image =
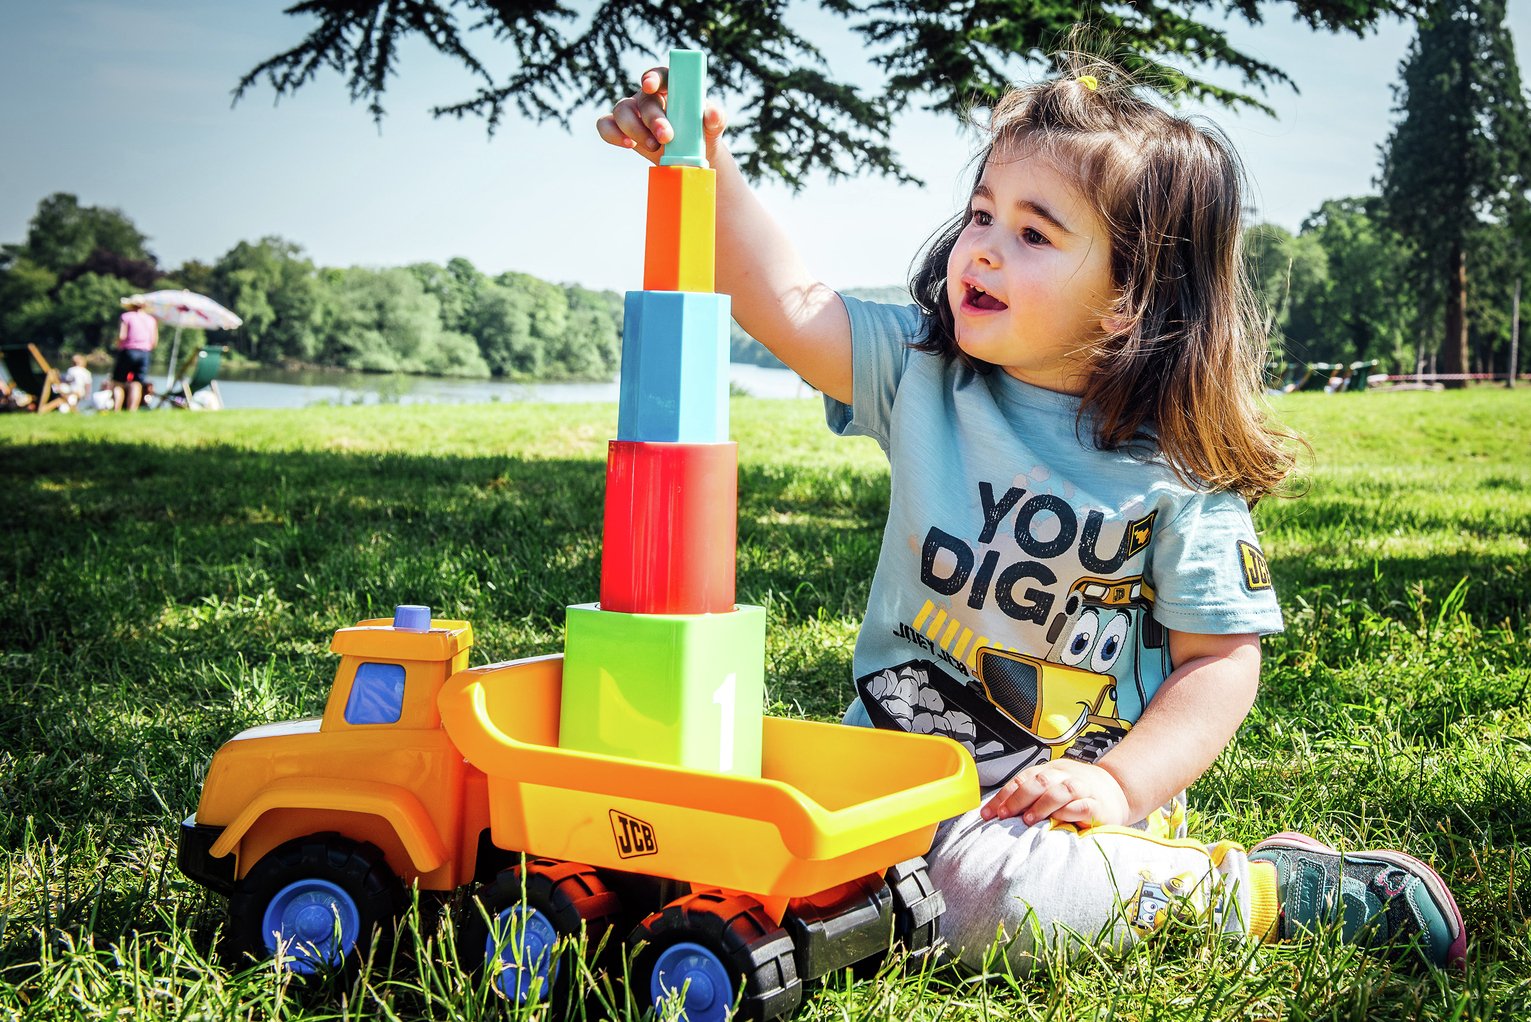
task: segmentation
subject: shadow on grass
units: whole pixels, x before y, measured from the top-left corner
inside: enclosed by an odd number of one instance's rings
[[[121,654],[213,640],[197,627],[216,603],[265,605],[265,632],[251,623],[216,637],[228,648],[282,630],[284,611],[348,623],[359,614],[388,614],[394,602],[412,598],[444,611],[557,629],[566,605],[597,597],[604,476],[600,462],[489,457],[424,457],[395,454],[259,453],[227,448],[165,450],[110,443],[78,443],[6,450],[7,501],[0,509],[0,565],[14,584],[0,599],[13,656],[63,646],[75,651],[101,641],[122,643]],[[740,599],[763,593],[808,595],[807,614],[864,589],[874,562],[887,485],[847,500],[840,481],[824,476],[821,486],[773,469],[745,466],[740,473]]]
[[[1320,590],[1364,600],[1378,611],[1411,622],[1438,614],[1442,602],[1465,579],[1467,583],[1461,610],[1486,625],[1507,621],[1523,622],[1531,612],[1531,559],[1514,554],[1492,555],[1454,551],[1435,554],[1391,554],[1361,559],[1340,549],[1323,549],[1297,554],[1278,551],[1271,563],[1276,588],[1285,606]]]

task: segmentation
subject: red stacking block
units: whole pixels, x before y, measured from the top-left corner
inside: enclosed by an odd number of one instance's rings
[[[612,440],[608,448],[600,606],[604,610],[634,614],[687,614],[728,613],[734,610],[737,520],[737,445],[733,443],[664,443]]]

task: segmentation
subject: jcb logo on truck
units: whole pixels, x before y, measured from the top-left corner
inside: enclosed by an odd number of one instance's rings
[[[644,821],[610,810],[610,816],[618,853],[622,859],[657,854],[657,844],[653,827]]]

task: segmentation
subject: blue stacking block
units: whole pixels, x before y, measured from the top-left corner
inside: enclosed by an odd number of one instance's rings
[[[695,443],[719,443],[728,441],[728,388],[730,303],[728,295],[693,292],[634,291],[626,294],[617,439],[625,441]]]

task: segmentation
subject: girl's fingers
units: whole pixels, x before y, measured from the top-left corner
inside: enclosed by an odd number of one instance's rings
[[[610,116],[614,126],[620,134],[631,140],[637,148],[649,151],[657,151],[661,144],[640,110],[638,104],[632,98],[619,102],[614,108]]]
[[[656,94],[664,92],[667,87],[667,67],[660,67],[650,68],[640,78],[640,90],[646,94]]]
[[[654,153],[675,138],[674,128],[666,116],[667,68],[657,67],[644,72],[640,79],[640,93],[621,101],[615,106],[611,114],[598,120],[597,128],[602,138],[612,144]],[[726,128],[727,118],[721,107],[710,101],[705,104],[702,124],[704,136],[709,142],[716,141]]]
[[[662,144],[667,143],[673,139],[674,131],[665,114],[665,103],[661,96],[644,94],[632,98],[636,101],[640,116],[651,134]]]
[[[1077,824],[1085,827],[1094,826],[1096,819],[1095,805],[1088,799],[1077,797],[1051,814],[1052,819],[1062,822]]]
[[[705,137],[709,139],[715,139],[722,134],[726,126],[726,115],[722,108],[710,100],[706,105],[703,116],[703,132]]]
[[[1047,783],[1044,789],[1032,803],[1027,807],[1021,817],[1028,824],[1032,824],[1055,815],[1063,807],[1077,798],[1069,786],[1061,783]]]
[[[1001,787],[982,807],[980,813],[981,818],[988,820],[998,818],[1003,819],[1013,814],[1009,804],[1010,800],[1015,793],[1016,782],[1012,780]]]
[[[1041,792],[1035,773],[1024,773],[1003,785],[982,809],[981,817],[985,819],[1004,819],[1018,815],[1032,804]]]
[[[625,148],[634,148],[637,144],[620,129],[613,115],[609,114],[599,118],[596,125],[599,136],[608,143]]]

